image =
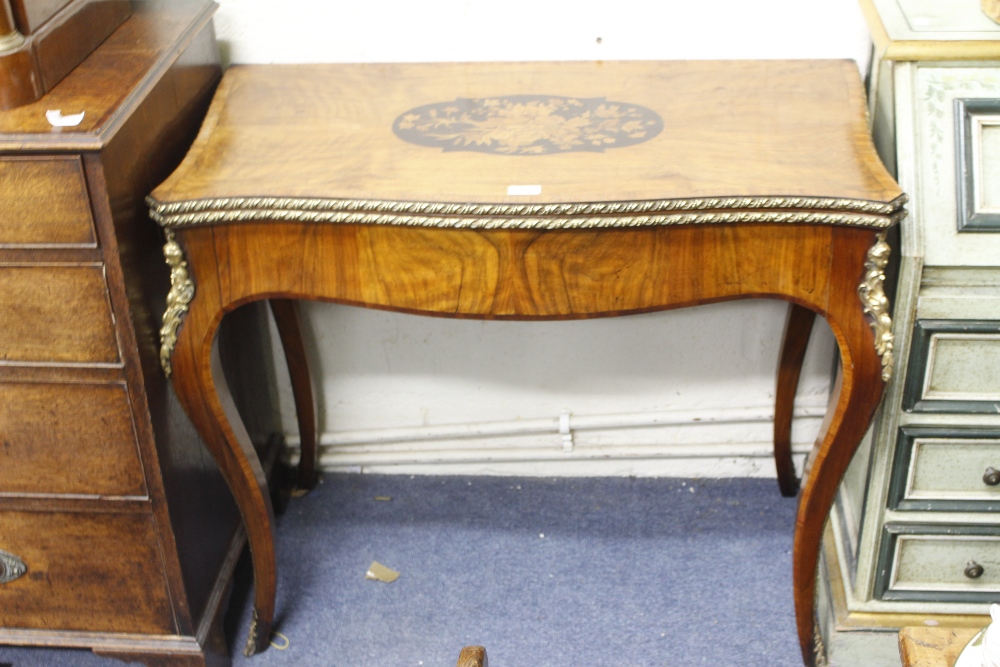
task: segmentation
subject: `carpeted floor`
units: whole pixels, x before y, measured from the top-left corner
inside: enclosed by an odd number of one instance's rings
[[[248,660],[239,653],[249,622],[248,595],[239,589],[234,596],[234,666],[248,667],[452,667],[463,644],[485,644],[492,667],[664,667],[725,664],[729,667],[778,667],[799,665],[791,589],[791,553],[795,501],[780,497],[774,479],[678,480],[673,479],[438,477],[331,475],[309,496],[295,500],[278,521],[279,592],[277,630],[289,638],[287,650],[271,649]],[[120,664],[83,653],[0,648],[0,661],[19,667],[84,667]],[[364,574],[373,559],[402,573],[394,583],[365,580]]]

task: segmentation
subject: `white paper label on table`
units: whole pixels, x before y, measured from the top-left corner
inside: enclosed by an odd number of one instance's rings
[[[81,112],[76,114],[63,115],[61,110],[46,110],[46,117],[49,123],[54,127],[74,127],[79,125],[85,116],[85,112]]]
[[[507,189],[507,195],[511,196],[515,196],[522,195],[520,196],[533,195],[540,195],[542,191],[542,185],[510,185]]]

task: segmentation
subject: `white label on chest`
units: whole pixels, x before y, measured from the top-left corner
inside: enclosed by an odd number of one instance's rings
[[[542,185],[510,185],[507,189],[507,196],[519,196],[540,195],[542,191]]]

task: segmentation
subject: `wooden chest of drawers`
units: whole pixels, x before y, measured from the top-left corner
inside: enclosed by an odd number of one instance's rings
[[[167,385],[158,364],[157,332],[169,285],[169,271],[161,259],[162,234],[147,216],[143,197],[174,168],[194,137],[221,74],[211,20],[216,5],[205,0],[136,1],[133,16],[69,76],[39,102],[0,113],[0,663],[4,645],[79,647],[157,665],[202,666],[226,661],[224,644],[213,648],[214,623],[243,540],[238,513],[224,482]],[[53,128],[46,119],[46,110],[85,114],[77,127]],[[273,429],[266,402],[254,406],[262,442]],[[226,347],[243,355],[254,343]]]

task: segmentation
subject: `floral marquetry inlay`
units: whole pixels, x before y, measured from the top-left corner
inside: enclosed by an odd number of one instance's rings
[[[394,121],[393,130],[401,139],[414,144],[441,148],[445,151],[466,151],[516,155],[539,155],[574,151],[601,152],[605,149],[628,146],[647,141],[662,132],[663,122],[657,113],[645,107],[598,98],[579,98],[538,95],[514,95],[479,99],[464,98],[417,107],[402,114]]]

